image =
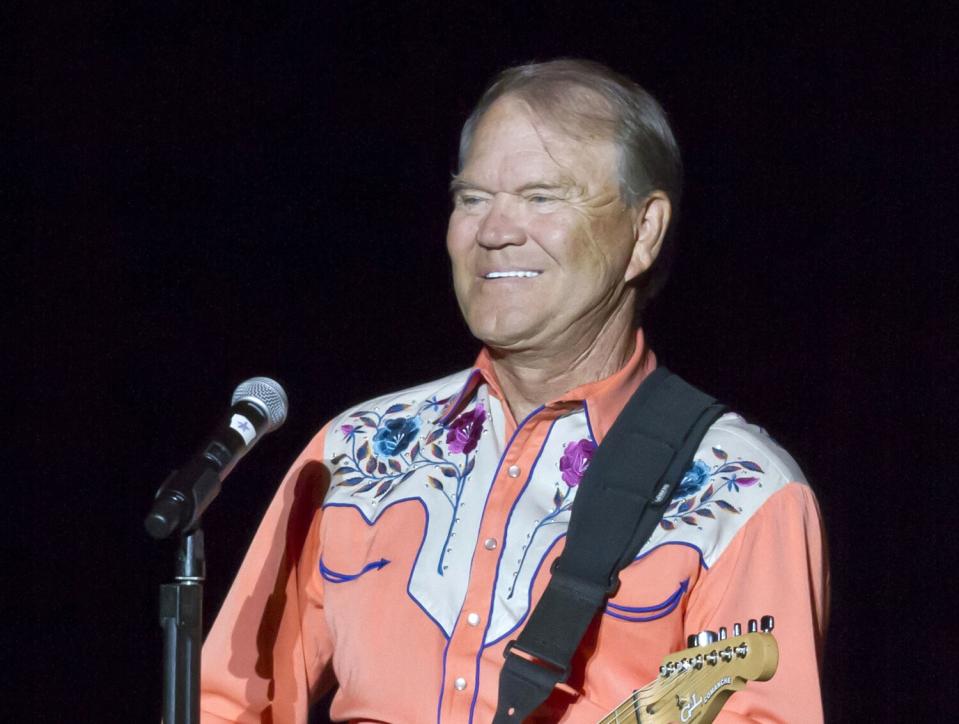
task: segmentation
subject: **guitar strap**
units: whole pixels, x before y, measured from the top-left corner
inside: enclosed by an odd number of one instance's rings
[[[709,426],[722,414],[726,407],[660,366],[643,381],[598,447],[578,489],[571,514],[564,551],[552,564],[550,581],[519,636],[507,645],[499,682],[499,702],[493,724],[512,724],[526,719],[570,673],[570,661],[592,620],[619,587],[619,571],[631,562],[653,532]]]

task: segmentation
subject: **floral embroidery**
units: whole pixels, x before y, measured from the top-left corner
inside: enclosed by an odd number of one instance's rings
[[[403,452],[417,436],[421,426],[419,417],[412,416],[403,418],[396,418],[383,421],[373,437],[373,447],[376,454],[385,457],[393,456]]]
[[[562,513],[570,510],[572,506],[571,494],[580,483],[597,448],[596,442],[586,438],[566,445],[558,465],[566,489],[563,493],[558,482],[553,499],[553,509],[540,520],[536,521],[534,529],[529,533],[511,583],[507,598],[512,598],[519,574],[523,567],[527,554],[536,535],[545,526],[561,522],[555,519]]]
[[[702,518],[715,520],[717,511],[739,515],[742,509],[727,500],[714,497],[725,490],[740,493],[742,487],[750,487],[757,484],[762,488],[761,477],[747,475],[740,478],[741,472],[753,472],[761,474],[765,472],[757,463],[749,460],[741,459],[730,461],[726,452],[718,447],[713,447],[712,452],[719,461],[714,467],[702,460],[696,460],[690,470],[685,474],[676,490],[674,498],[660,522],[660,526],[666,530],[674,530],[679,522],[698,527]],[[697,500],[696,494],[707,486]],[[714,479],[718,476],[721,481],[717,486]]]
[[[470,453],[475,449],[482,433],[482,426],[486,419],[486,412],[482,404],[478,404],[472,411],[464,412],[449,425],[449,430],[446,440],[448,449],[454,453]]]
[[[559,466],[564,482],[571,488],[579,485],[597,448],[596,443],[589,439],[582,439],[567,446],[564,453],[559,462]]]
[[[438,426],[422,439],[418,439],[422,429],[421,415],[425,412],[442,406],[447,400],[437,401],[434,397],[423,402],[414,414],[398,415],[410,411],[411,405],[403,404],[392,405],[382,414],[367,410],[356,411],[349,416],[360,424],[349,423],[339,426],[344,439],[352,444],[349,452],[338,455],[330,461],[335,467],[334,476],[340,476],[337,486],[354,487],[351,495],[372,493],[374,505],[419,470],[432,468],[437,474],[427,476],[426,485],[442,494],[452,507],[450,524],[437,565],[439,576],[447,567],[444,562],[454,530],[466,480],[475,465],[475,452],[487,415],[483,404],[478,402],[472,410],[465,411],[445,427]],[[439,443],[446,431],[446,451]],[[452,454],[464,456],[462,462],[453,459]],[[368,438],[359,443],[357,438]]]
[[[691,468],[684,476],[676,489],[674,498],[686,498],[696,493],[708,482],[711,471],[709,465],[700,460],[696,460]]]

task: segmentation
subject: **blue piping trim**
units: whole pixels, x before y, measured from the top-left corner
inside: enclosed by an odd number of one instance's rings
[[[497,585],[499,578],[501,564],[506,550],[507,535],[511,518],[518,502],[522,497],[529,485],[537,464],[555,425],[559,418],[555,418],[552,422],[535,460],[527,476],[523,488],[514,501],[506,520],[500,552],[497,563],[491,590],[490,601],[487,611],[491,613],[494,607]],[[544,409],[546,405],[541,405],[532,411],[518,424],[504,450],[494,476],[494,481],[498,477],[506,456],[520,431],[529,420]],[[474,692],[471,701],[469,717],[470,724],[472,724],[479,690],[480,661],[486,644],[480,646],[476,656]],[[483,634],[484,642],[488,633],[492,616],[488,615]]]
[[[401,503],[414,501],[419,503],[423,508],[426,519],[423,531],[423,535],[417,553],[410,571],[406,589],[409,597],[439,629],[445,638],[449,640],[450,634],[445,629],[410,591],[410,584],[425,542],[426,535],[429,528],[429,511],[425,502],[419,496],[397,500],[382,508],[378,512],[375,520],[368,518],[363,510],[355,504],[345,503],[329,503],[323,505],[323,509],[330,507],[352,508],[356,510],[367,524],[371,526],[382,516],[383,512],[392,507]]]
[[[321,556],[319,563],[319,567],[320,573],[324,580],[337,584],[352,581],[373,570],[377,570],[381,569],[391,562],[384,558],[367,564],[358,572],[354,574],[348,574],[337,572],[329,568],[325,565]]]
[[[587,429],[590,437],[593,442],[598,445],[592,426],[591,422],[588,408],[586,400],[583,400],[583,409],[585,414]]]
[[[667,616],[675,610],[688,587],[688,578],[680,583],[680,587],[663,603],[649,607],[624,607],[609,603],[603,614],[622,620],[630,622],[649,622]],[[648,616],[632,616],[608,610],[613,607],[619,611],[632,611],[637,612],[652,611],[658,612]]]

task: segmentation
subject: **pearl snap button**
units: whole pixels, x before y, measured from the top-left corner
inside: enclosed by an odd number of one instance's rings
[[[471,626],[477,626],[480,621],[480,615],[474,612],[470,612],[467,617],[467,623]]]
[[[513,478],[517,478],[520,474],[521,470],[519,466],[515,465],[511,465],[507,472],[509,476]]]
[[[484,547],[488,550],[494,550],[497,546],[497,542],[495,538],[487,538],[484,542]]]
[[[460,677],[454,680],[454,688],[458,691],[462,691],[466,689],[467,683],[466,678]]]

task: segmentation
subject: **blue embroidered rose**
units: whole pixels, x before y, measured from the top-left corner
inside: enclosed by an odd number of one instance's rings
[[[700,460],[696,460],[691,468],[689,469],[681,480],[676,490],[674,498],[685,498],[695,494],[707,483],[710,477],[710,467],[704,462]]]
[[[373,436],[373,448],[377,456],[389,457],[402,453],[415,439],[421,427],[421,423],[418,417],[413,416],[402,418],[395,418],[383,421]]]

